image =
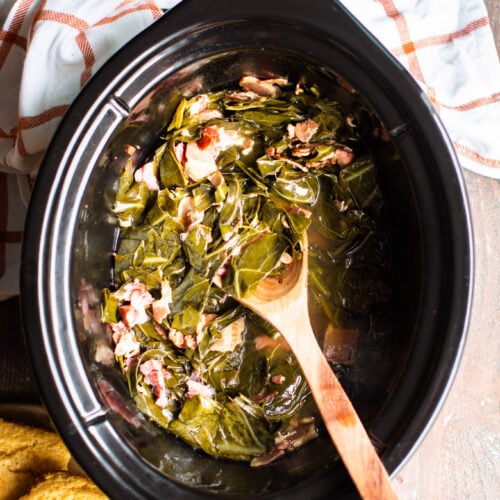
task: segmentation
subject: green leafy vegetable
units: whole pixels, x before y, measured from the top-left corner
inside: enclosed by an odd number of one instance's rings
[[[138,408],[159,425],[212,456],[247,461],[269,454],[280,441],[279,431],[300,426],[307,440],[315,436],[314,423],[308,424],[312,406],[308,387],[292,354],[276,329],[236,303],[227,293],[240,297],[251,293],[261,280],[284,271],[291,260],[301,258],[303,234],[309,231],[311,308],[320,337],[335,328],[350,328],[354,317],[359,325],[367,322],[371,312],[389,299],[390,289],[386,266],[387,234],[383,226],[383,200],[370,147],[380,124],[350,93],[340,91],[335,98],[322,97],[316,86],[291,85],[283,78],[264,80],[244,76],[241,87],[182,98],[148,163],[136,170],[130,159],[121,172],[114,208],[121,231],[114,257],[116,289],[103,292],[102,318],[109,326],[115,346],[115,354]]]

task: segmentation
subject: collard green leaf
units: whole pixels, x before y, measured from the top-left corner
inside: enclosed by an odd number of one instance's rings
[[[288,109],[276,109],[276,107],[269,107],[264,110],[246,110],[238,113],[241,118],[242,119],[263,128],[275,128],[291,122],[302,121],[304,117],[299,110],[289,105]]]
[[[264,454],[272,442],[272,435],[262,419],[254,415],[255,410],[249,402],[244,400],[240,397],[227,401],[221,411],[218,424],[218,434],[216,440],[217,450],[220,456],[234,460],[240,460],[247,461],[251,457]]]
[[[101,310],[101,320],[106,323],[117,323],[118,321],[117,313],[119,302],[118,298],[108,289],[103,289],[103,304]]]
[[[132,164],[129,162],[120,178],[120,186],[118,191],[114,208],[114,214],[118,217],[121,227],[130,227],[139,223],[142,219],[148,202],[152,196],[145,182],[135,182],[133,179]]]
[[[211,228],[203,224],[199,224],[187,233],[187,237],[182,242],[182,247],[186,256],[186,258],[190,265],[197,271],[202,272],[206,265],[205,266],[206,255],[209,244],[212,240],[212,235]]]
[[[236,297],[243,297],[251,292],[260,281],[275,271],[279,264],[281,256],[288,246],[286,240],[278,235],[273,233],[263,234],[263,235],[243,249],[241,254],[232,259],[231,266],[233,270],[234,276],[233,286]]]
[[[287,201],[300,204],[312,204],[316,202],[319,192],[319,183],[316,176],[309,175],[291,168],[285,168],[281,170],[272,187],[273,191]]]
[[[173,315],[171,326],[175,329],[180,331],[186,334],[191,335],[195,334],[197,326],[201,319],[201,315],[200,311],[192,307],[186,307],[181,311]]]
[[[184,98],[182,98],[179,103],[170,122],[166,131],[170,131],[181,128],[183,121],[187,105],[187,100]]]
[[[190,269],[182,281],[173,291],[173,296],[172,313],[178,313],[190,306],[195,306],[204,303],[206,297],[210,286],[209,280],[203,276],[196,273],[194,269]]]
[[[159,168],[161,182],[162,186],[169,188],[179,186],[184,186],[188,184],[188,181],[184,173],[184,169],[180,162],[174,149],[175,141],[172,137],[170,141],[161,146],[157,152],[156,156]]]
[[[193,446],[201,449],[207,453],[214,456],[219,456],[216,442],[219,425],[219,415],[222,409],[222,404],[217,401],[213,400],[201,395],[199,395],[185,401],[181,411],[178,415],[177,419],[171,422],[169,426],[169,430]]]
[[[226,241],[234,235],[242,221],[242,202],[243,186],[241,180],[238,176],[231,176],[227,182],[227,194],[219,216],[218,223],[222,239]]]
[[[372,160],[365,158],[355,162],[341,171],[339,177],[340,183],[345,190],[349,192],[357,207],[361,209],[366,209],[373,213],[379,211],[383,203],[383,197],[377,179],[377,175],[375,166]]]
[[[179,232],[183,231],[183,226],[176,219],[177,210],[180,202],[180,198],[175,191],[172,191],[168,189],[159,191],[154,204],[149,211],[144,222],[150,226],[156,226],[161,224],[169,226],[172,230]]]
[[[257,159],[256,163],[262,176],[265,177],[269,175],[277,176],[282,168],[286,168],[288,164],[285,160],[272,159],[265,156]]]
[[[196,396],[191,399],[186,400],[177,420],[173,421],[169,426],[169,430],[194,446],[203,450],[209,454],[238,461],[248,461],[252,456],[264,454],[272,439],[272,436],[261,419],[256,418],[243,403],[227,400],[221,403],[202,396]]]

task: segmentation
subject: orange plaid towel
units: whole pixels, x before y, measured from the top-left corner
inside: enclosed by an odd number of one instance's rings
[[[410,72],[419,83],[439,113],[455,148],[462,166],[483,175],[500,179],[500,66],[486,9],[483,0],[341,0],[344,4]]]
[[[0,32],[0,298],[17,293],[20,247],[25,211],[19,200],[20,193],[26,203],[30,192],[29,174],[35,173],[59,121],[73,99],[88,79],[107,58],[129,39],[161,15],[160,7],[169,8],[180,0],[81,0],[72,2],[67,0],[0,0],[0,22],[13,4]],[[484,175],[500,178],[500,102],[500,67],[483,0],[342,0],[343,4],[401,61],[421,85],[439,112],[452,139],[463,166]],[[1,172],[18,173],[15,177]]]
[[[0,63],[0,300],[18,292],[19,270],[22,230],[31,187],[30,178],[37,170],[49,143],[62,116],[80,90],[100,66],[119,48],[163,14],[158,2],[143,0],[81,0],[77,1],[59,0],[9,0],[0,2]]]

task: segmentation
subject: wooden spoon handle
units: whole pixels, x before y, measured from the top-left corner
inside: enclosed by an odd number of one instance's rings
[[[302,285],[292,290],[283,297],[268,302],[257,294],[240,301],[271,322],[282,334],[287,341],[301,367],[330,436],[352,479],[362,498],[366,500],[383,500],[396,499],[389,477],[364,427],[351,402],[320,349],[310,323],[306,298],[306,287]]]
[[[307,239],[304,235],[304,252],[300,270],[293,285],[293,280],[285,285],[279,279],[260,284],[254,294],[239,301],[273,324],[281,333],[287,341],[302,369],[330,436],[352,479],[362,498],[366,500],[383,500],[396,499],[389,477],[365,429],[351,402],[320,349],[310,323],[307,298]],[[281,289],[281,295],[270,299],[272,289]]]
[[[388,474],[379,457],[364,427],[343,388],[328,363],[315,339],[312,329],[309,335],[303,331],[301,335],[303,341],[300,348],[300,356],[297,357],[331,438],[362,498],[366,500],[375,500],[396,499],[397,497],[392,487]]]

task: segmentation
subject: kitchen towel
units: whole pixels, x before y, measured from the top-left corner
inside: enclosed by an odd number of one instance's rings
[[[0,1],[0,19],[2,28],[0,32],[0,300],[18,293],[22,233],[32,182],[48,145],[63,115],[83,86],[105,61],[125,43],[161,16],[163,12],[156,2],[144,0],[30,0]]]
[[[3,26],[0,32],[0,299],[18,293],[20,248],[25,214],[32,183],[47,147],[62,116],[80,90],[100,66],[122,45],[162,15],[162,9],[172,8],[179,0],[148,1],[130,0],[0,0],[0,22]],[[500,179],[500,66],[486,9],[483,0],[342,0],[344,4],[414,76],[438,111],[451,138],[462,166],[480,174]]]

